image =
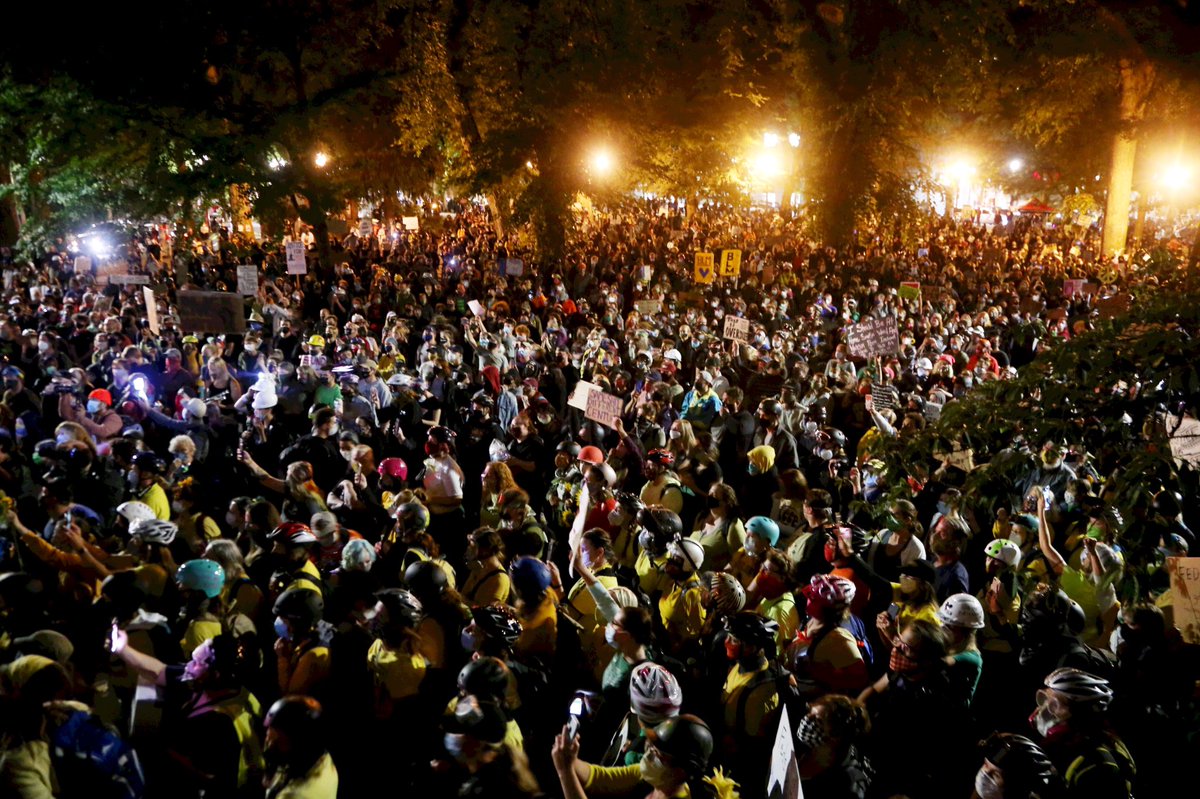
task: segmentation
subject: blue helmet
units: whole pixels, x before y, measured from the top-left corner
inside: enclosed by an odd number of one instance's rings
[[[745,529],[747,534],[752,533],[765,541],[772,547],[777,544],[780,536],[780,530],[778,524],[770,518],[763,516],[754,516],[746,522]]]
[[[186,562],[180,566],[176,573],[176,580],[182,588],[201,591],[210,599],[218,596],[224,587],[225,577],[224,569],[214,561],[203,559],[195,559]]]

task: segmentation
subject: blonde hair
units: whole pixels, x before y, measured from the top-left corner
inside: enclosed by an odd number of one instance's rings
[[[196,453],[196,446],[194,441],[186,435],[177,435],[170,440],[168,447],[168,452],[173,454],[178,453],[186,453],[190,457],[194,458]]]

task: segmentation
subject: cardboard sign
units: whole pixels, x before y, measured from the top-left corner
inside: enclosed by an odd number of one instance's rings
[[[750,321],[744,318],[733,316],[724,316],[723,338],[730,340],[741,342],[746,342],[750,341]]]
[[[83,255],[78,255],[74,261],[74,272],[78,275],[84,275],[90,273],[92,268],[92,260],[89,256]]]
[[[1189,417],[1180,417],[1166,413],[1164,420],[1166,431],[1170,437],[1169,442],[1172,455],[1176,459],[1189,462],[1194,466],[1200,467],[1200,421]]]
[[[479,317],[486,315],[486,308],[477,300],[469,300],[468,306],[475,316]]]
[[[373,230],[373,224],[371,219],[367,218],[364,218],[359,220],[357,232],[359,237],[365,239],[371,237]]]
[[[117,285],[148,285],[150,282],[150,275],[146,274],[113,274],[108,276],[108,282]]]
[[[950,452],[934,452],[933,455],[935,459],[942,462],[948,466],[958,468],[963,471],[968,473],[972,471],[976,468],[973,458],[973,448],[957,448]]]
[[[907,281],[899,283],[898,296],[902,299],[908,299],[915,300],[921,298],[921,284],[918,282]]]
[[[803,799],[803,791],[798,770],[791,725],[786,707],[782,707],[769,765],[767,787],[767,799]]]
[[[1079,294],[1084,293],[1084,286],[1089,282],[1085,279],[1065,279],[1063,289],[1064,296],[1069,298]]]
[[[508,276],[521,276],[524,272],[524,265],[522,259],[508,258],[504,262],[504,274]]]
[[[401,218],[403,227],[406,231],[412,231],[414,232],[419,230],[419,217],[415,216],[406,216]]]
[[[304,246],[302,242],[295,241],[289,242],[285,245],[287,269],[287,273],[293,275],[303,275],[307,274],[307,266]]]
[[[581,380],[576,384],[568,401],[569,406],[586,412],[588,407],[588,396],[593,392],[598,392],[602,390],[598,386],[589,382]]]
[[[149,329],[156,335],[160,335],[160,325],[155,294],[152,289],[147,286],[142,289],[143,298],[146,308],[146,316]]]
[[[1172,557],[1166,559],[1166,567],[1169,575],[1174,625],[1179,629],[1184,641],[1189,644],[1200,644],[1200,557]]]
[[[622,400],[618,397],[606,393],[600,390],[589,391],[585,413],[585,417],[611,428],[615,427],[616,422],[620,417],[622,409]]]
[[[253,264],[245,264],[237,266],[237,275],[238,293],[242,295],[248,295],[253,296],[258,294],[258,276],[257,267]]]
[[[736,277],[740,276],[742,253],[741,249],[734,249],[730,250],[723,250],[721,254],[720,269],[720,273],[722,277]]]
[[[177,293],[181,328],[186,332],[203,333],[244,333],[246,328],[244,301],[240,295],[225,292],[203,291],[181,291]]]
[[[893,316],[865,320],[851,327],[846,332],[846,339],[851,355],[856,357],[869,358],[884,355],[892,355],[899,351],[900,346],[897,322]]]
[[[695,254],[694,263],[694,278],[696,283],[703,284],[710,284],[714,282],[715,278],[715,261],[714,254],[710,252],[699,252]]]
[[[639,279],[644,282],[651,282],[653,275],[653,267],[649,265],[643,265],[639,267]]]
[[[657,300],[637,300],[634,304],[635,310],[643,316],[649,316],[659,313],[661,309],[661,301]]]

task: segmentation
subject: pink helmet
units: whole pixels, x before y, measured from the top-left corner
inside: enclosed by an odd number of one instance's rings
[[[630,700],[632,708],[637,716],[647,722],[656,725],[679,714],[682,703],[682,691],[676,678],[663,666],[648,661],[635,667],[630,677]]]
[[[390,457],[382,460],[378,467],[378,472],[381,477],[386,476],[402,481],[406,480],[408,475],[408,468],[407,464],[403,459],[396,457]]]
[[[844,609],[852,603],[856,594],[856,589],[854,583],[844,577],[827,574],[819,574],[812,577],[810,584],[804,591],[809,600],[831,608]]]

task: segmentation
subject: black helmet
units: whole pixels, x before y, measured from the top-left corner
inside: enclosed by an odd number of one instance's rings
[[[431,561],[426,560],[413,563],[405,570],[404,581],[409,590],[418,597],[426,601],[439,595],[450,585],[446,572],[437,564]]]
[[[682,535],[682,523],[680,517],[672,511],[663,507],[644,507],[638,514],[637,523],[660,541],[673,539],[676,535]]]
[[[623,491],[618,491],[613,495],[617,503],[627,513],[636,517],[645,507],[645,505],[637,494]]]
[[[577,442],[569,438],[557,444],[556,452],[568,454],[572,460],[576,459],[581,451],[581,447]]]
[[[1020,613],[1020,621],[1023,627],[1035,630],[1054,630],[1068,624],[1073,614],[1073,602],[1063,590],[1047,585],[1040,585],[1023,604]]]
[[[759,406],[759,411],[769,416],[778,417],[782,415],[783,411],[783,406],[779,401],[772,399],[764,399]]]
[[[324,610],[324,602],[320,593],[306,588],[291,588],[279,595],[274,604],[272,611],[276,616],[295,621],[307,627],[313,626],[322,617]]]
[[[448,428],[440,425],[430,428],[428,436],[439,443],[445,444],[449,444],[453,443],[456,437],[456,433]]]
[[[460,670],[457,680],[458,690],[463,693],[476,695],[482,700],[494,701],[503,704],[510,684],[510,674],[504,662],[494,657],[481,657],[470,662]]]
[[[322,707],[318,701],[308,696],[292,695],[277,700],[269,709],[265,718],[265,724],[267,728],[284,732],[295,741],[308,741],[321,740],[323,731],[322,716]]]
[[[488,637],[502,642],[506,648],[511,648],[517,641],[522,631],[520,623],[512,613],[502,606],[474,607],[471,611],[474,624]]]
[[[1020,793],[1037,792],[1051,787],[1059,782],[1059,776],[1055,767],[1042,749],[1027,737],[1009,733],[994,733],[981,743],[982,756],[1003,771],[1006,791],[1011,784]]]
[[[165,470],[165,464],[162,458],[152,452],[143,451],[135,454],[131,460],[132,464],[141,470],[156,475],[161,475]]]
[[[725,619],[725,625],[730,635],[744,642],[760,648],[769,650],[774,648],[779,626],[777,622],[751,611],[741,611]]]
[[[424,615],[423,607],[419,600],[409,591],[397,588],[392,588],[379,591],[375,595],[376,599],[383,604],[392,623],[402,623],[414,628],[422,619]]]
[[[684,770],[691,776],[700,776],[706,768],[714,747],[713,737],[710,729],[704,721],[694,715],[686,714],[668,719],[647,732],[647,738],[658,751],[669,758],[671,766]]]

